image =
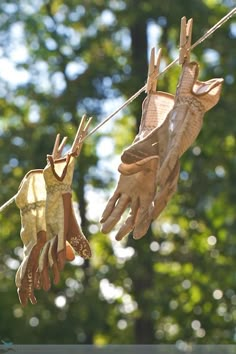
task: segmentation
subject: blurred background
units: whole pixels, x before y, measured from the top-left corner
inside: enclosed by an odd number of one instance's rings
[[[135,241],[131,235],[121,242],[114,240],[115,230],[108,235],[101,234],[99,220],[108,199],[112,194],[119,177],[117,170],[122,150],[131,143],[137,131],[141,116],[141,107],[145,92],[85,142],[80,156],[77,161],[73,183],[73,198],[80,215],[83,230],[90,242],[93,253],[91,260],[84,262],[79,256],[65,267],[59,285],[53,286],[49,292],[37,291],[38,304],[23,308],[19,303],[14,281],[15,274],[22,258],[22,243],[20,237],[20,214],[14,203],[0,215],[0,340],[21,344],[167,344],[178,343],[181,347],[188,343],[236,343],[236,337],[236,93],[236,18],[235,16],[193,51],[191,58],[200,62],[200,80],[223,77],[225,81],[220,102],[205,115],[203,128],[195,143],[181,158],[181,169],[178,191],[159,218],[154,222],[143,239]],[[30,169],[45,168],[47,153],[51,153],[56,133],[69,137],[68,144],[72,142],[83,113],[94,117],[93,127],[111,113],[146,83],[147,65],[151,47],[163,48],[162,69],[178,56],[180,21],[182,16],[193,17],[193,43],[235,6],[234,0],[151,0],[147,1],[133,0],[50,0],[1,0],[0,8],[0,205],[16,193],[23,177]],[[174,94],[181,67],[177,64],[158,80],[158,89]]]

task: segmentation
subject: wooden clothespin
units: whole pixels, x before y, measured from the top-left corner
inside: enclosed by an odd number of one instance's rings
[[[60,145],[59,146],[60,140],[60,134],[57,134],[54,145],[53,149],[52,156],[54,160],[60,158],[62,154],[62,151],[66,143],[67,139],[67,137],[64,137]]]
[[[157,79],[159,71],[160,62],[161,58],[161,50],[160,48],[157,55],[157,59],[155,59],[155,48],[152,48],[151,53],[149,65],[148,70],[148,75],[146,89],[146,93],[156,92],[157,83]]]
[[[180,39],[179,58],[179,64],[184,64],[185,62],[189,62],[190,58],[190,54],[191,42],[192,34],[193,20],[192,18],[187,21],[185,16],[181,18],[181,24]]]
[[[78,129],[74,140],[71,148],[69,152],[75,154],[73,155],[78,156],[82,147],[82,144],[85,137],[87,133],[89,125],[90,125],[92,118],[91,116],[88,120],[87,122],[86,119],[86,115],[83,115]]]

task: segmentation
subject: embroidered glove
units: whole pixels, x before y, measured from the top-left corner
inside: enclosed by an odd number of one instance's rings
[[[20,210],[21,216],[21,238],[24,245],[24,258],[16,274],[15,280],[17,288],[19,299],[22,305],[26,305],[29,299],[33,305],[37,302],[34,293],[34,288],[39,287],[38,280],[38,261],[41,250],[46,241],[45,207],[46,192],[44,179],[42,170],[32,170],[24,178],[20,186],[15,199],[16,204]]]
[[[50,281],[48,273],[48,267],[52,268],[54,281],[55,285],[59,280],[59,272],[63,269],[66,258],[66,240],[68,250],[68,242],[81,257],[86,258],[91,257],[91,251],[88,242],[76,220],[72,204],[71,187],[74,169],[74,158],[70,153],[65,158],[53,160],[52,156],[48,156],[48,163],[43,172],[47,190],[46,209],[47,242],[45,245],[39,261],[39,269],[42,276],[43,286],[46,291],[50,288]]]

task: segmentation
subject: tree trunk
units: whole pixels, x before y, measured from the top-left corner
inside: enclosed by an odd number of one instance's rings
[[[135,92],[141,88],[145,84],[147,77],[147,34],[146,36],[147,26],[144,20],[139,22],[135,22],[130,29],[131,34],[132,48],[131,57],[132,61],[131,66],[132,64],[132,86]],[[141,118],[141,108],[142,102],[144,98],[142,94],[135,100],[135,104],[132,104],[132,112],[137,120],[137,131],[139,126]]]
[[[140,316],[137,318],[134,327],[134,336],[136,344],[151,344],[155,343],[154,326],[154,322],[149,305],[150,303],[149,299],[145,296],[153,287],[153,281],[154,277],[152,265],[152,260],[149,255],[150,251],[147,236],[142,240],[132,240],[130,235],[130,245],[136,249],[136,259],[131,260],[135,263],[136,270],[135,274],[129,274],[133,282],[133,289],[135,298],[138,304],[138,308]],[[135,79],[132,81],[132,85],[135,91],[141,88],[145,84],[147,77],[147,26],[146,22],[142,20],[134,23],[130,29],[132,42],[132,55],[131,53],[132,61],[132,75]],[[132,106],[132,112],[135,116],[137,120],[137,132],[140,124],[142,102],[145,97],[141,94]],[[134,264],[132,264],[132,269],[134,269]]]

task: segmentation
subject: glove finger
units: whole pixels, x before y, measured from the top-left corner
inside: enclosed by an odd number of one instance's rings
[[[106,220],[110,215],[115,206],[116,203],[120,196],[120,194],[115,192],[113,195],[108,201],[106,208],[105,208],[101,217],[100,222],[101,223],[105,222]]]
[[[24,283],[26,284],[25,288],[28,290],[26,290],[28,297],[33,305],[37,303],[37,301],[34,295],[34,287],[35,269],[34,264],[32,260],[31,259],[31,263],[30,260],[29,260],[25,275],[25,279]]]
[[[47,291],[50,289],[51,285],[51,283],[49,275],[48,254],[48,250],[50,245],[48,241],[43,248],[42,252],[39,259],[39,269],[42,286],[45,291]]]
[[[32,304],[38,303],[34,295],[34,290],[35,268],[35,263],[34,265],[35,260],[33,258],[31,252],[30,256],[27,261],[27,265],[22,267],[22,264],[21,266],[18,270],[16,277],[18,278],[17,281],[17,290],[19,299],[22,305],[25,306],[28,302],[29,298]],[[24,268],[24,272],[22,272],[22,268]]]
[[[60,277],[60,275],[57,262],[57,249],[58,237],[56,236],[51,240],[50,241],[50,245],[48,251],[48,259],[50,268],[52,268],[53,277],[53,281],[55,285],[59,283]]]
[[[33,289],[32,285],[26,277],[22,280],[22,284],[17,290],[17,291],[20,303],[23,305],[21,306],[26,306],[28,302],[28,300],[29,298],[32,304],[36,304],[37,302],[36,298],[35,298]]]
[[[154,201],[153,209],[151,213],[152,215],[152,219],[155,219],[159,217],[159,216],[166,206],[168,202],[176,191],[177,190],[177,186],[180,167],[180,164],[178,160],[177,162],[174,169],[170,175],[168,180],[167,181],[166,185],[163,186],[165,187],[161,187],[159,191],[156,194]]]
[[[75,259],[75,255],[73,247],[72,247],[68,241],[66,241],[66,259],[69,261],[73,261]]]
[[[76,246],[74,243],[74,249],[78,254],[81,257],[85,259],[87,259],[91,257],[92,256],[92,252],[88,241],[84,236],[80,235],[78,235],[76,242]],[[67,253],[67,250],[66,251]]]
[[[56,286],[59,282],[60,280],[60,275],[57,263],[54,263],[52,267],[53,278],[53,282]]]
[[[75,217],[72,217],[70,220],[69,230],[66,236],[66,259],[69,260],[68,257],[70,257],[72,261],[75,257],[74,251],[75,252],[77,252],[81,257],[85,259],[90,258],[92,254],[89,243],[84,234],[82,230]],[[74,212],[72,208],[72,212],[74,215]]]
[[[131,203],[131,209],[129,214],[127,218],[123,224],[120,228],[116,235],[116,240],[119,241],[121,240],[132,231],[134,227],[135,221],[137,215],[139,204],[139,202],[137,198],[135,201]]]
[[[34,297],[34,292],[32,292],[29,296],[30,301],[32,304],[36,304],[37,302],[37,300],[35,296]]]
[[[131,164],[121,163],[118,168],[118,170],[121,174],[126,175],[131,175],[139,172],[142,171],[147,168],[151,168],[152,169],[156,167],[157,169],[157,165],[159,161],[159,156],[155,155],[157,156],[150,156],[142,160]],[[148,162],[154,162],[154,164],[149,165]]]
[[[52,267],[53,265],[57,260],[57,236],[55,236],[51,239],[50,239],[48,243],[49,245],[47,252],[48,261],[49,267]]]
[[[47,291],[51,288],[51,283],[49,275],[49,270],[47,266],[45,266],[42,271],[41,274],[42,281],[42,285],[44,290]]]
[[[17,291],[19,300],[22,306],[26,306],[28,303],[28,297],[26,291],[25,292],[22,288],[18,288]]]
[[[153,219],[157,219],[166,206],[167,204],[167,189],[165,189],[163,190],[158,192],[155,197],[153,206],[152,211],[152,217]]]
[[[137,224],[136,222],[135,227],[133,233],[133,238],[136,239],[136,240],[141,238],[146,235],[147,232],[150,226],[152,220],[151,215],[148,210],[147,208],[145,213],[144,211],[140,217],[138,213],[137,220]]]
[[[141,195],[140,202],[140,206],[138,212],[137,219],[135,223],[135,226],[133,234],[133,238],[135,239],[139,239],[143,237],[147,232],[149,228],[152,221],[152,213],[156,189],[156,176],[157,175],[149,176],[149,177],[153,177],[148,179],[148,185],[147,183],[146,193]]]
[[[57,263],[59,271],[62,271],[65,265],[66,257],[66,248],[62,249],[58,254],[57,252]]]
[[[34,284],[34,288],[39,290],[40,288],[41,290],[41,280],[39,270],[37,269],[35,273]]]
[[[156,172],[153,176],[149,175],[149,178],[147,178],[145,194],[142,194],[140,198],[140,205],[137,216],[137,219],[135,223],[135,226],[133,234],[133,238],[135,239],[139,239],[144,236],[147,232],[147,231],[150,226],[152,219],[152,217],[153,201],[155,197],[156,185]]]
[[[123,194],[120,198],[117,204],[107,219],[104,223],[101,228],[101,231],[104,233],[109,233],[112,229],[117,223],[120,219],[122,215],[127,207],[129,203],[130,199],[127,195]]]

